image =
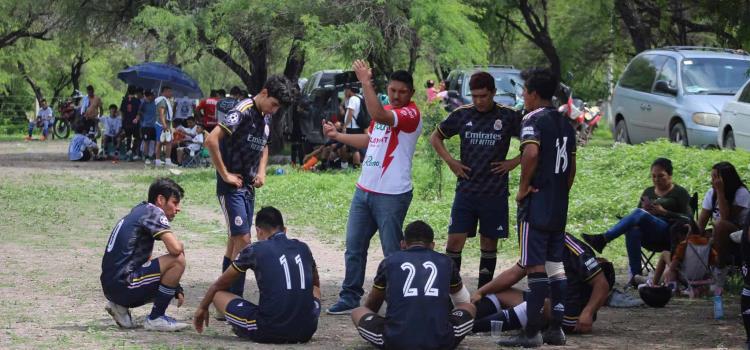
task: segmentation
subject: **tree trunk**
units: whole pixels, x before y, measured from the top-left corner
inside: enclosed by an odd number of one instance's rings
[[[17,66],[25,81],[29,84],[33,91],[35,95],[37,102],[41,103],[41,101],[44,97],[42,93],[41,89],[38,85],[30,76],[27,71],[25,65],[21,61],[17,61]]]
[[[215,47],[213,42],[207,38],[204,31],[199,29],[198,32],[198,41],[205,46],[205,50],[210,54],[218,59],[223,63],[238,76],[248,89],[251,85],[253,80],[250,72],[243,67],[240,63],[233,59],[229,53],[218,47]]]
[[[640,12],[630,6],[631,2],[630,0],[614,0],[615,9],[625,25],[630,35],[636,54],[649,49],[654,41],[652,35],[650,28],[645,24]]]
[[[411,75],[414,73],[416,66],[420,44],[420,40],[415,30],[412,30],[410,34],[411,44],[409,47],[409,61],[408,71]]]
[[[88,60],[84,58],[82,51],[75,56],[75,59],[71,66],[70,80],[74,90],[80,90],[80,78],[82,71],[84,65]]]
[[[170,33],[166,36],[167,54],[167,58],[166,63],[173,66],[177,66],[177,43],[174,34]]]
[[[296,38],[295,38],[286,61],[286,65],[284,71],[284,75],[291,81],[296,83],[300,77],[305,64],[306,55],[305,51],[302,47],[301,42]]]
[[[264,38],[251,44],[250,49],[252,53],[248,58],[250,59],[252,65],[251,70],[251,83],[248,87],[250,94],[254,95],[260,92],[267,79],[268,57],[270,42],[270,38]]]

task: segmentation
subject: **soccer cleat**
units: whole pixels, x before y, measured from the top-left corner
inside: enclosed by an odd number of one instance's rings
[[[145,160],[145,165],[151,165],[151,160],[147,158]]]
[[[602,234],[594,235],[584,234],[582,236],[583,240],[596,251],[601,254],[603,250],[607,244],[606,238]]]
[[[566,336],[564,332],[561,327],[557,327],[549,326],[542,334],[542,338],[544,343],[549,345],[562,346],[566,344]]]
[[[534,336],[528,337],[524,331],[522,331],[517,335],[513,336],[502,339],[496,342],[496,344],[502,347],[513,347],[534,348],[542,346],[543,340],[541,333],[537,332]]]
[[[105,309],[113,318],[116,323],[119,327],[128,329],[135,328],[135,324],[132,319],[131,315],[128,308],[121,306],[109,301],[105,307]]]
[[[174,332],[179,331],[188,327],[188,324],[176,321],[175,319],[165,315],[163,315],[153,320],[148,317],[147,316],[144,322],[144,329],[151,331]]]
[[[357,307],[352,307],[347,305],[340,301],[335,304],[326,310],[326,313],[332,315],[345,315],[353,313],[351,312]]]

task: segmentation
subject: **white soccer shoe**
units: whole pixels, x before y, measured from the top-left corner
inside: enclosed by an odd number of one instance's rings
[[[176,321],[175,319],[165,315],[164,315],[152,320],[147,316],[144,322],[144,328],[149,331],[176,332],[182,330],[190,326],[188,324]]]
[[[160,167],[164,165],[164,162],[159,159],[156,159],[154,162],[155,167]]]
[[[105,307],[105,309],[113,318],[119,327],[127,329],[131,329],[136,327],[136,326],[132,319],[129,309],[123,306],[114,303],[109,301]]]

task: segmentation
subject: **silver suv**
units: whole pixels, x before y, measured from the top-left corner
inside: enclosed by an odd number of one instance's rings
[[[685,145],[704,146],[716,145],[720,112],[725,102],[729,101],[748,79],[748,71],[750,67],[750,55],[743,51],[716,48],[694,47],[667,47],[642,52],[630,62],[615,88],[608,113],[608,121],[616,142],[639,143],[667,136],[671,141]]]

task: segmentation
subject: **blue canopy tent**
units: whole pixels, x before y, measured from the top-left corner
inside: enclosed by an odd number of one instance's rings
[[[192,98],[201,98],[203,95],[197,82],[187,74],[178,68],[164,63],[149,62],[145,62],[140,64],[128,67],[117,74],[117,77],[128,85],[132,85],[151,90],[158,95],[162,86],[170,86],[174,92],[174,96],[186,96]]]

